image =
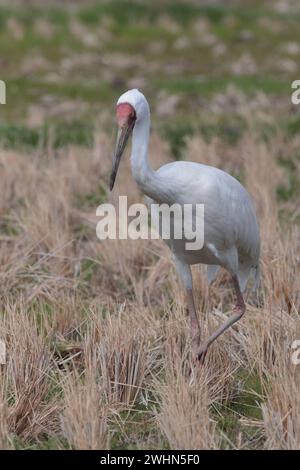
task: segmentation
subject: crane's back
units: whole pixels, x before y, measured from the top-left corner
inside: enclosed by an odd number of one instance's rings
[[[251,269],[258,269],[260,246],[259,230],[254,208],[250,197],[247,191],[237,180],[227,173],[219,169],[206,165],[190,162],[174,162],[163,166],[156,172],[158,179],[158,186],[163,187],[164,201],[160,200],[156,202],[165,202],[170,205],[175,203],[182,204],[204,204],[204,244],[203,249],[197,252],[184,249],[188,240],[165,240],[176,255],[190,264],[201,263],[213,265],[220,265],[232,272],[244,272],[244,277],[248,277]]]

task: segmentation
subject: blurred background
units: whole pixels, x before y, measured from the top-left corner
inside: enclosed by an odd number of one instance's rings
[[[296,133],[300,125],[297,107],[290,105],[291,82],[299,76],[300,40],[299,24],[300,8],[298,2],[290,0],[172,1],[165,0],[148,2],[140,0],[79,1],[2,1],[0,9],[0,63],[1,79],[7,82],[7,106],[1,106],[0,139],[3,145],[9,147],[45,145],[51,128],[51,138],[56,148],[72,143],[91,147],[97,117],[107,115],[108,125],[113,118],[116,99],[125,89],[139,87],[150,100],[154,127],[170,144],[175,158],[179,158],[187,135],[198,132],[208,139],[216,134],[234,144],[240,137],[256,112],[255,125],[265,139],[279,128],[288,134]]]
[[[106,0],[100,1],[78,0],[0,0],[0,80],[6,81],[6,104],[0,106],[0,338],[7,346],[7,364],[0,366],[0,448],[69,449],[169,449],[230,448],[235,449],[300,448],[300,376],[290,357],[292,341],[299,339],[300,105],[291,104],[291,82],[300,78],[300,2],[295,0]],[[115,105],[120,93],[137,86],[148,98],[152,114],[152,131],[149,154],[153,167],[179,158],[221,167],[240,180],[254,199],[262,234],[261,288],[247,298],[247,312],[238,325],[220,337],[209,352],[205,369],[196,370],[193,382],[190,373],[189,328],[182,291],[167,247],[159,240],[108,240],[100,242],[96,237],[96,206],[109,200],[117,206],[117,194],[128,195],[129,203],[142,201],[142,196],[132,178],[128,155],[123,160],[113,193],[109,191],[108,182],[116,133]],[[195,300],[204,337],[230,315],[234,299],[226,273],[221,272],[211,286],[207,285],[204,268],[194,267]]]

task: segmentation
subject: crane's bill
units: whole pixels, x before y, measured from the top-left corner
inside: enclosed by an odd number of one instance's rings
[[[115,151],[113,158],[113,164],[110,179],[110,190],[112,190],[114,186],[115,181],[119,165],[122,155],[126,146],[126,144],[134,126],[134,122],[133,122],[119,129],[117,139]]]

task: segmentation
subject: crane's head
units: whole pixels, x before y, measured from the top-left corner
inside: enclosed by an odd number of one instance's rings
[[[142,120],[147,115],[149,115],[149,107],[145,97],[138,89],[132,89],[121,95],[117,103],[116,116],[118,127],[118,135],[113,161],[113,165],[110,180],[110,189],[112,190],[114,185],[120,161],[128,140],[136,124]]]

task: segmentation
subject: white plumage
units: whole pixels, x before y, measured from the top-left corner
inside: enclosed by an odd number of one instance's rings
[[[174,203],[185,204],[189,203],[204,204],[204,236],[205,244],[203,249],[199,251],[184,251],[185,241],[175,240],[174,250],[176,255],[189,264],[205,263],[214,267],[208,271],[211,279],[211,271],[216,271],[216,267],[221,266],[233,274],[237,274],[242,291],[244,289],[249,276],[253,274],[257,282],[259,254],[259,231],[252,203],[246,190],[236,179],[223,171],[216,168],[191,162],[179,161],[162,166],[157,172],[168,191],[169,196],[168,203]]]
[[[259,265],[260,243],[259,230],[253,205],[249,195],[244,187],[234,178],[222,170],[209,166],[192,162],[178,161],[167,164],[155,171],[150,166],[148,160],[148,146],[150,130],[150,110],[146,99],[142,93],[135,89],[122,94],[117,103],[117,114],[120,131],[111,181],[111,188],[113,187],[120,159],[130,132],[133,131],[131,164],[133,176],[143,193],[148,197],[149,203],[186,204],[204,204],[204,247],[200,250],[186,250],[186,240],[171,239],[166,241],[173,253],[176,266],[180,277],[186,290],[191,322],[193,343],[199,359],[203,361],[209,345],[224,331],[243,315],[245,306],[242,295],[249,277],[253,277],[255,287],[259,278]],[[223,267],[231,274],[237,297],[236,312],[198,349],[200,337],[200,329],[194,305],[190,265],[199,263],[208,264],[208,281],[212,280],[219,266]]]

